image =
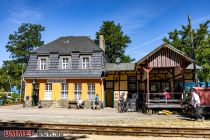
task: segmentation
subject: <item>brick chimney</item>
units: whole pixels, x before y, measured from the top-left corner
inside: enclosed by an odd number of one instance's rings
[[[99,35],[99,46],[105,53],[105,43],[104,36],[103,35]]]

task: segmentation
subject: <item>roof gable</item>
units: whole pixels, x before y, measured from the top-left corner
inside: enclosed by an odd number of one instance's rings
[[[56,52],[66,54],[66,53],[77,52],[89,52],[98,51],[102,51],[102,49],[97,45],[89,38],[85,36],[68,36],[66,37],[61,37],[33,51],[34,52],[41,53],[45,53]]]
[[[137,62],[137,65],[145,63],[149,64],[148,65],[148,67],[168,67],[181,66],[185,63],[190,63],[195,62],[185,54],[179,50],[169,45],[165,44],[163,44],[157,48],[141,59]]]

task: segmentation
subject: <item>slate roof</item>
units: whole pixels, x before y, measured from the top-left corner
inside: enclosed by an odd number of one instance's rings
[[[105,56],[102,49],[93,41],[89,38],[85,36],[68,36],[66,37],[61,37],[33,51],[32,50],[27,68],[24,74],[23,73],[23,77],[28,78],[65,78],[84,79],[101,78],[103,70],[103,68],[105,65],[106,61]],[[81,54],[87,55],[85,54],[91,55],[90,63],[91,65],[91,69],[82,69],[81,60]],[[69,64],[70,68],[65,70],[61,69],[61,61],[60,56],[61,56],[64,55],[71,56],[70,62]],[[47,58],[47,69],[45,70],[39,70],[39,64],[40,60],[39,59],[42,55],[42,54],[46,56]]]
[[[121,63],[117,64],[113,63],[106,63],[105,67],[105,71],[134,71],[135,69],[135,63]]]
[[[60,54],[67,54],[75,51],[76,52],[89,52],[98,51],[102,51],[102,49],[93,41],[88,37],[86,36],[68,36],[64,37],[61,37],[45,45],[31,52],[43,53],[44,55],[45,53],[48,54],[50,52],[56,52]]]

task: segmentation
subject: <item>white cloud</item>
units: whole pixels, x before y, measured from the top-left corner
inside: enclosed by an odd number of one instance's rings
[[[194,25],[202,22],[206,20],[210,20],[210,15],[206,15],[208,16],[205,16],[195,20],[192,19],[192,24]]]
[[[8,17],[8,21],[9,21],[16,24],[20,24],[24,22],[34,22],[38,21],[42,19],[42,13],[38,10],[34,8],[28,6],[23,2],[25,1],[12,1],[13,4],[10,7],[9,5],[8,13],[9,13]]]

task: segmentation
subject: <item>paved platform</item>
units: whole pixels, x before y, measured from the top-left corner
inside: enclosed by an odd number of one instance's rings
[[[178,115],[172,115],[168,116],[162,115],[150,115],[144,114],[137,112],[132,112],[120,113],[115,109],[111,108],[107,108],[99,110],[86,109],[82,109],[76,110],[78,109],[56,108],[43,108],[39,109],[36,107],[29,107],[23,108],[22,105],[13,105],[9,106],[0,106],[0,121],[4,121],[25,122],[51,123],[72,124],[87,124],[110,125],[120,125],[143,126],[156,126],[179,127],[210,127],[210,119],[203,122],[194,121],[191,119]]]

